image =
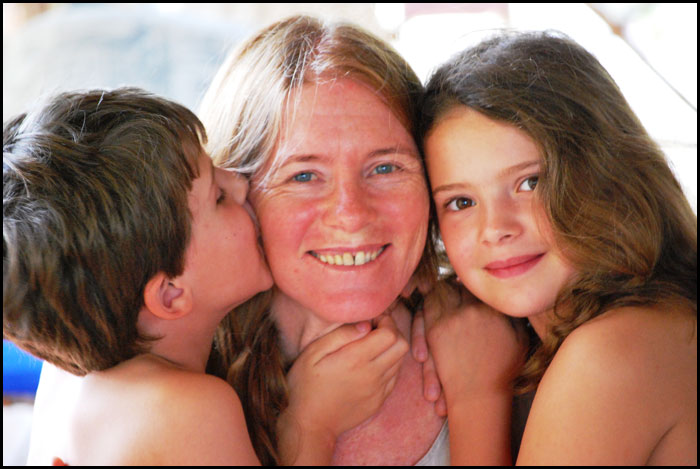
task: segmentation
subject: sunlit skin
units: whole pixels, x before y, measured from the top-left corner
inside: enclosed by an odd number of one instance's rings
[[[458,106],[440,120],[428,135],[425,146],[428,170],[442,235],[448,256],[461,282],[479,298],[497,310],[514,317],[527,317],[539,333],[543,333],[547,310],[551,310],[558,292],[573,276],[574,272],[552,241],[551,229],[537,196],[536,188],[541,168],[541,159],[537,146],[527,134],[513,126],[492,120],[464,106]]]
[[[287,337],[299,334],[299,328],[305,329],[299,347],[339,324],[374,318],[380,314],[392,303],[407,284],[421,257],[427,233],[429,198],[419,153],[413,139],[383,101],[365,85],[348,79],[342,79],[331,83],[307,85],[302,89],[297,108],[287,113],[294,116],[283,123],[280,141],[271,165],[263,170],[269,172],[265,186],[259,185],[260,175],[253,179],[251,199],[261,224],[265,252],[278,290],[274,309],[287,311],[277,316],[280,321],[293,322],[279,324]],[[339,265],[337,260],[363,252],[364,265]]]
[[[193,181],[193,186],[189,196],[189,202],[193,221],[192,225],[191,242],[186,251],[184,274],[192,284],[197,285],[195,303],[206,311],[227,311],[259,292],[272,287],[272,279],[257,241],[258,237],[252,209],[246,200],[249,187],[247,180],[234,172],[212,166],[211,159],[205,154],[201,154],[199,164],[200,176]]]

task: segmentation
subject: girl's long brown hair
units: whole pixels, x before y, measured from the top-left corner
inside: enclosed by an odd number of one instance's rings
[[[233,51],[218,73],[204,98],[200,113],[209,137],[208,149],[217,165],[235,169],[251,177],[255,184],[265,184],[265,172],[280,138],[284,113],[293,113],[299,89],[305,84],[345,78],[357,80],[373,89],[385,102],[415,139],[418,134],[418,103],[424,87],[408,64],[386,43],[356,26],[339,23],[328,24],[307,16],[295,16],[269,26]],[[253,445],[263,464],[278,463],[275,424],[278,416],[287,405],[287,392],[285,376],[288,366],[280,350],[278,332],[269,308],[271,293],[267,291],[228,316],[218,331],[210,370],[226,378],[234,386],[242,401]],[[415,274],[424,281],[432,281],[437,277],[433,245],[428,242]]]
[[[537,189],[555,234],[555,240],[578,273],[577,278],[559,293],[554,308],[554,321],[546,337],[525,365],[517,384],[521,392],[533,389],[538,383],[561,343],[575,328],[606,311],[623,306],[658,304],[665,301],[681,302],[697,314],[697,219],[661,150],[648,134],[628,104],[614,81],[594,56],[563,34],[552,32],[522,33],[505,32],[457,55],[437,70],[428,83],[424,102],[421,133],[424,137],[453,106],[467,106],[492,119],[512,124],[524,131],[539,145],[544,167]]]

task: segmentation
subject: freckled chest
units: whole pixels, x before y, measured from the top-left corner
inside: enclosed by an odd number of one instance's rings
[[[334,465],[413,465],[427,453],[441,430],[444,420],[435,414],[433,404],[423,399],[421,366],[409,354],[405,357],[396,386],[376,416],[372,419],[345,433],[338,439],[332,463]]]

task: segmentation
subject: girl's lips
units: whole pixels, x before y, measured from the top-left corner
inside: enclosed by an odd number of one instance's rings
[[[524,273],[528,271],[540,261],[544,255],[544,253],[521,256],[511,258],[504,261],[497,261],[490,263],[483,268],[492,275],[499,278],[506,278],[516,276]]]

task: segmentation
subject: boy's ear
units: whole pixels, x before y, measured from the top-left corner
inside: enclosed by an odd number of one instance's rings
[[[192,309],[192,299],[191,290],[184,285],[180,285],[179,279],[171,279],[164,272],[159,272],[148,281],[144,290],[144,302],[149,311],[158,318],[166,320],[177,319],[188,314]]]

